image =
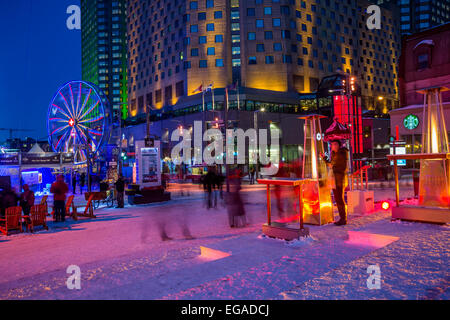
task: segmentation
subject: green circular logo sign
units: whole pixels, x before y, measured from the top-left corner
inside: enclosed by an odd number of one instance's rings
[[[419,123],[419,118],[415,115],[411,114],[407,116],[406,116],[403,121],[404,127],[410,130],[416,129],[418,127]]]

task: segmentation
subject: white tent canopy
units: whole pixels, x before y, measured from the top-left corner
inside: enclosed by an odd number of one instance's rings
[[[28,153],[33,154],[41,154],[45,153],[41,147],[40,147],[38,143],[35,143]]]

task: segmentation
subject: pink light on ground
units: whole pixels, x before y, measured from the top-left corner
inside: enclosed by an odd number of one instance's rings
[[[201,255],[199,257],[200,260],[205,261],[213,261],[218,260],[231,256],[231,253],[229,253],[213,249],[201,246],[200,247],[201,251]]]
[[[369,247],[380,248],[384,247],[400,239],[396,237],[384,235],[361,232],[352,231],[348,231],[348,238],[344,242],[347,244]]]

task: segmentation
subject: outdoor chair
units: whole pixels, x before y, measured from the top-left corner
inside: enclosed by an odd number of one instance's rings
[[[5,218],[1,218],[0,221],[0,231],[7,236],[9,236],[11,230],[19,230],[19,232],[22,232],[22,208],[20,207],[10,207],[5,210]]]
[[[33,232],[35,227],[41,226],[46,230],[48,230],[48,227],[46,223],[47,210],[45,205],[36,205],[31,208],[29,216],[25,216],[28,218],[27,229],[31,232]]]

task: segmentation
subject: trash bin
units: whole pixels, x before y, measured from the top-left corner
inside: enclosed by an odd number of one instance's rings
[[[414,196],[417,198],[419,194],[419,172],[413,172],[413,180],[414,192]]]

